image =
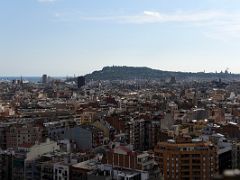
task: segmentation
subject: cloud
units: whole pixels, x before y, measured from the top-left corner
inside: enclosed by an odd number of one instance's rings
[[[143,14],[147,16],[150,16],[158,18],[161,16],[159,12],[149,11],[144,11]]]
[[[52,3],[56,1],[57,0],[37,0],[38,2],[43,3]]]
[[[177,11],[169,13],[164,13],[157,11],[147,11],[147,10],[137,14],[123,15],[101,16],[85,16],[80,13],[72,12],[74,13],[64,13],[60,16],[59,14],[54,16],[60,20],[69,21],[102,21],[126,24],[161,24],[166,23],[185,24],[194,28],[201,28],[205,31],[203,33],[208,37],[216,39],[240,38],[240,13],[228,12],[212,10],[200,11]]]
[[[225,13],[216,11],[188,12],[183,12],[163,13],[156,11],[143,11],[142,13],[130,15],[112,16],[78,16],[79,20],[92,21],[112,21],[124,23],[147,24],[145,23],[156,23],[175,22],[195,22],[197,23],[210,21],[222,18],[230,17]],[[66,14],[68,16],[72,14]]]
[[[215,19],[221,18],[226,16],[226,14],[219,12],[212,11],[194,12],[182,12],[166,13],[162,13],[155,11],[144,11],[143,13],[138,15],[132,16],[128,16],[122,19],[125,21],[131,23],[136,23],[140,24],[147,23],[156,23],[175,22],[180,22],[178,23],[185,22],[191,22],[189,23],[198,22],[204,22],[211,21]]]

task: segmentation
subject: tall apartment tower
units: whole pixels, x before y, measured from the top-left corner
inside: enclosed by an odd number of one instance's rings
[[[218,162],[217,151],[216,147],[209,142],[203,142],[199,140],[184,140],[177,141],[179,140],[170,140],[167,142],[160,142],[155,148],[155,158],[159,165],[160,170],[163,175],[165,180],[178,179],[182,180],[187,179],[203,180],[204,179],[212,179],[217,172],[218,174]]]
[[[43,84],[47,84],[48,78],[46,74],[43,74],[42,77],[42,82]]]
[[[84,76],[81,76],[77,77],[77,82],[78,88],[80,88],[85,85],[85,77]]]

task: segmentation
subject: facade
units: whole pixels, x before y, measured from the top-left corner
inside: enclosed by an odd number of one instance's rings
[[[79,163],[75,164],[71,166],[71,180],[85,180],[89,179],[89,175],[95,173],[97,171],[98,167],[97,165],[98,165],[96,160],[92,159]]]
[[[7,127],[5,126],[0,126],[0,148],[5,150],[6,148],[7,150],[7,146],[6,133]]]
[[[225,170],[230,169],[232,169],[233,162],[231,161],[236,161],[233,158],[234,153],[233,152],[233,143],[229,140],[222,134],[216,133],[218,134],[212,134],[209,139],[210,139],[210,141],[216,145],[218,149],[217,148],[218,159],[219,169],[219,173],[222,174]]]
[[[57,140],[61,140],[68,139],[73,142],[76,143],[77,149],[79,149],[81,151],[86,151],[98,146],[103,145],[104,136],[102,131],[99,129],[93,126],[77,126],[72,128],[64,127],[50,129],[48,130],[48,134],[51,139]]]
[[[133,145],[134,150],[139,150],[143,151],[151,149],[153,149],[159,140],[160,126],[161,126],[160,121],[148,120],[140,119],[142,120],[131,120],[131,121],[126,123],[125,128],[125,132],[127,135],[127,143]]]
[[[0,174],[1,180],[32,180],[32,179],[36,180],[40,180],[41,178],[41,164],[37,162],[37,159],[43,155],[47,153],[53,152],[59,150],[59,147],[56,142],[51,141],[47,140],[46,142],[39,144],[34,145],[30,147],[19,147],[18,150],[14,151],[7,151],[1,152],[0,157],[0,167],[1,169]],[[50,180],[46,178],[44,179],[43,177],[43,180]]]
[[[6,132],[6,147],[9,148],[17,148],[22,145],[33,145],[37,142],[41,142],[43,140],[42,137],[42,133],[43,131],[41,127],[29,125],[22,126],[20,125],[16,125],[9,127]]]
[[[191,116],[192,120],[203,120],[208,119],[209,116],[207,111],[204,109],[197,108],[199,109],[194,109],[192,113],[192,118]]]
[[[11,180],[12,178],[12,158],[13,156],[11,152],[1,152],[0,155],[0,179],[3,180]]]
[[[133,148],[136,149],[140,150],[144,150],[144,144],[145,130],[144,126],[145,122],[144,120],[131,120],[131,121],[126,123],[126,132],[128,136],[128,144],[134,145],[133,146]]]
[[[49,162],[45,162],[41,163],[41,180],[52,180],[54,177],[54,163],[50,161]]]
[[[225,170],[230,169],[232,169],[232,150],[230,149],[226,150],[225,150],[218,152],[218,156],[219,168],[219,173],[222,174]]]
[[[141,152],[137,152],[132,150],[131,146],[126,146],[119,144],[114,144],[112,149],[107,150],[106,154],[103,157],[102,164],[103,162],[102,169],[103,169],[105,174],[109,174],[117,178],[141,179],[146,180],[150,178],[150,176],[153,177],[158,177],[158,172],[156,168],[155,170],[155,162],[153,156],[148,153]]]
[[[24,180],[25,172],[24,170],[25,166],[25,152],[18,152],[20,153],[15,153],[14,157],[13,155],[12,163],[12,179],[17,180]],[[11,167],[7,167],[10,168],[11,168]]]
[[[145,134],[144,141],[145,139],[144,145],[145,143],[145,148],[144,148],[145,150],[154,149],[155,145],[156,146],[160,139],[160,131],[161,125],[160,121],[154,120],[150,120],[145,122]]]
[[[232,148],[232,168],[235,169],[240,168],[240,143],[234,142]]]
[[[209,143],[194,140],[190,141],[178,141],[170,140],[167,142],[161,142],[156,146],[155,151],[155,158],[159,165],[160,171],[163,175],[165,180],[176,179],[211,179],[218,171],[218,162],[217,151],[216,147]]]
[[[54,176],[53,180],[61,180],[59,179],[64,180],[69,180],[70,178],[70,170],[69,166],[64,164],[65,163],[56,163],[58,164],[54,164]]]

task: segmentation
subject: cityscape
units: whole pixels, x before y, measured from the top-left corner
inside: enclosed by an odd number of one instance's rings
[[[1,121],[0,126],[0,179],[5,180],[31,180],[47,180],[110,179],[144,180],[153,179],[225,179],[229,173],[239,178],[239,173],[236,169],[240,168],[240,128],[239,124],[240,102],[240,82],[229,80],[227,75],[225,79],[215,79],[179,80],[174,76],[164,79],[95,80],[86,79],[87,76],[71,77],[64,80],[50,77],[44,73],[39,82],[26,81],[22,78],[14,80],[2,80],[0,84],[1,91],[0,96],[1,101],[0,112]],[[105,67],[101,74],[106,70],[111,71],[121,68],[125,76],[127,67]],[[129,67],[131,72],[140,68]]]
[[[240,180],[240,35],[240,1],[232,0],[123,0],[119,1],[107,0],[29,0],[25,1],[13,0],[0,1],[0,180]]]

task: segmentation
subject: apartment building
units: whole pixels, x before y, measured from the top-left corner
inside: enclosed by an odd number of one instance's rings
[[[198,139],[184,138],[185,139],[172,140],[168,140],[168,142],[161,142],[156,146],[155,151],[155,160],[158,162],[160,170],[166,180],[175,179],[181,179],[185,180],[196,179],[194,180],[211,179],[218,171],[218,163],[217,150],[215,146],[208,142],[203,142]]]

